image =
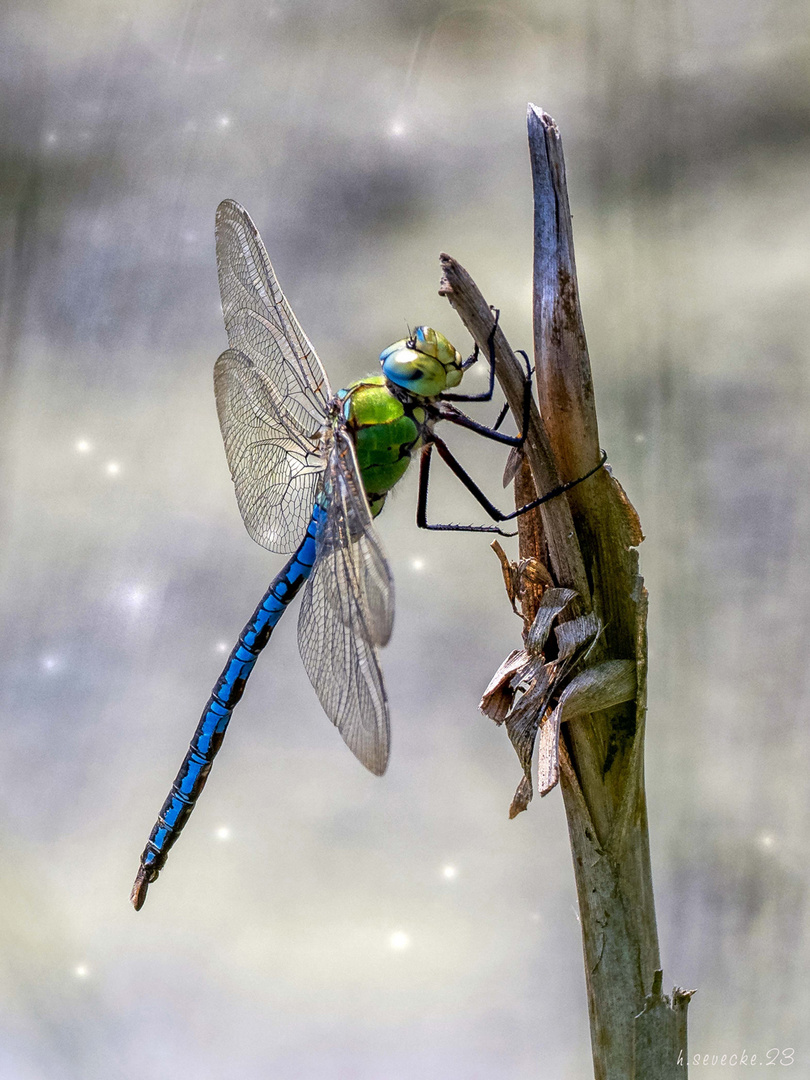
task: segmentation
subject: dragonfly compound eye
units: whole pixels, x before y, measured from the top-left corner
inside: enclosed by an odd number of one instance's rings
[[[417,396],[432,397],[458,385],[462,376],[462,357],[445,336],[429,327],[419,326],[413,332],[410,338],[401,340],[388,347],[379,357],[385,377],[391,382],[407,390]]]

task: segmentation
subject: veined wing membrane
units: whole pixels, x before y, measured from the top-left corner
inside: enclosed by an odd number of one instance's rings
[[[326,374],[309,340],[301,328],[281,289],[260,236],[247,211],[233,200],[224,200],[218,207],[216,217],[216,241],[218,274],[224,319],[231,346],[240,349],[286,391],[296,392],[314,401],[318,417],[322,416],[331,392]],[[275,349],[270,348],[261,335],[270,328]],[[233,341],[232,332],[240,339]]]
[[[260,545],[277,552],[291,552],[298,546],[312,512],[318,484],[324,468],[323,454],[315,441],[300,432],[294,435],[284,414],[277,387],[242,352],[227,350],[216,362],[214,372],[216,402],[226,455],[233,478],[238,505],[249,534]]]
[[[247,212],[236,202],[226,199],[218,208],[216,218],[217,265],[223,312],[231,349],[220,357],[214,373],[220,425],[241,511],[250,536],[273,551],[293,551],[305,529],[312,510],[319,466],[316,437],[326,423],[326,403],[332,393],[323,367],[283,295],[261,239]]]
[[[386,769],[390,742],[388,702],[376,649],[389,641],[393,619],[393,580],[375,532],[358,470],[354,448],[346,432],[338,427],[323,481],[328,512],[318,538],[315,566],[305,589],[298,624],[298,644],[305,668],[322,706],[354,754],[372,772],[380,776]]]

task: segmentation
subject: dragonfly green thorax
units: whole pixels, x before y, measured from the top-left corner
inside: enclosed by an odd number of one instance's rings
[[[338,395],[343,401],[343,419],[354,443],[360,474],[372,514],[375,518],[383,508],[387,494],[403,476],[409,466],[412,454],[421,444],[427,421],[426,410],[415,401],[403,400],[390,390],[385,376],[377,375],[355,381]]]

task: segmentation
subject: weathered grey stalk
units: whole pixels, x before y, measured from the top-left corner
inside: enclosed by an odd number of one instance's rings
[[[638,517],[616,479],[606,469],[519,520],[521,570],[542,562],[549,574],[525,573],[523,608],[526,637],[537,612],[544,579],[577,592],[568,614],[595,616],[605,630],[587,654],[593,669],[616,671],[615,662],[632,663],[636,673],[623,705],[606,693],[604,711],[580,714],[560,728],[559,749],[547,741],[544,762],[548,775],[561,777],[580,908],[595,1077],[599,1080],[666,1080],[686,1076],[686,992],[675,990],[671,1001],[661,995],[659,978],[651,999],[660,962],[650,866],[643,755],[646,696],[646,597],[635,548],[643,539]],[[521,506],[533,496],[587,473],[599,461],[599,441],[591,371],[579,302],[562,146],[555,122],[539,109],[529,106],[529,140],[535,203],[534,346],[540,412],[532,410],[523,467],[516,472],[516,502]],[[469,274],[449,256],[443,254],[441,293],[445,294],[480,347],[485,350],[493,322],[492,312]],[[497,376],[516,418],[521,416],[522,369],[499,325],[494,338]],[[571,718],[560,709],[555,724]],[[683,1048],[681,1064],[670,1049]]]

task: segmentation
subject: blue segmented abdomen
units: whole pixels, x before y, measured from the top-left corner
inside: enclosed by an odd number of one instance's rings
[[[167,859],[169,851],[187,821],[204,786],[214,759],[221,745],[234,708],[242,696],[248,678],[261,651],[265,646],[282,615],[310,575],[315,559],[317,532],[326,510],[316,504],[303,541],[271,584],[252,617],[242,631],[204,710],[186,755],[141,856],[141,864],[132,892],[132,901],[137,911],[143,905],[148,885],[155,880]]]

